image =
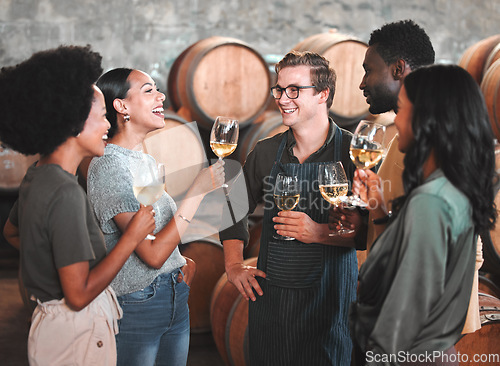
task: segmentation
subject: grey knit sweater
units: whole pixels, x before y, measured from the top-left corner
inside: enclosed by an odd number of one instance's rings
[[[121,232],[113,220],[116,215],[123,212],[136,212],[140,206],[133,193],[133,182],[130,170],[139,164],[144,164],[149,161],[154,162],[154,158],[141,152],[129,150],[114,144],[108,144],[102,157],[94,158],[89,167],[87,182],[87,194],[104,236],[108,252],[114,247],[121,236]],[[146,287],[161,273],[168,273],[186,264],[177,247],[160,269],[155,269],[147,265],[133,252],[111,284],[112,287],[118,296],[137,291]],[[172,218],[177,209],[174,200],[165,192],[161,198],[154,204],[156,226],[155,233],[162,229]]]

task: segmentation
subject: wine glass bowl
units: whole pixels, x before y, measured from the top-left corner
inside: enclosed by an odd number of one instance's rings
[[[239,131],[239,125],[237,120],[227,117],[218,116],[213,124],[210,136],[210,146],[215,155],[217,155],[220,160],[233,153],[237,146]]]
[[[358,169],[370,169],[374,167],[382,160],[386,153],[385,138],[386,127],[384,125],[371,121],[363,120],[359,122],[356,128],[350,144],[350,158]],[[368,205],[358,196],[349,196],[349,202],[350,204],[361,207],[365,207]]]
[[[239,124],[237,120],[229,117],[218,116],[215,120],[210,133],[210,146],[215,155],[221,160],[225,157],[233,153],[236,149],[239,135]],[[226,197],[228,185],[224,183],[222,186],[225,191]]]
[[[349,189],[349,185],[347,177],[341,162],[333,162],[331,163],[321,164],[318,169],[318,180],[320,193],[325,200],[331,204],[338,207],[341,202],[343,197],[346,197]],[[341,227],[337,232],[328,234],[331,236],[353,233],[354,230],[344,228],[341,222],[339,220],[339,226]]]
[[[299,184],[298,177],[293,175],[287,175],[283,173],[278,173],[276,179],[274,191],[274,200],[278,208],[282,211],[290,211],[294,209],[299,202],[300,196],[300,188]],[[272,237],[276,239],[287,240],[295,240],[295,238],[287,236],[277,234]]]
[[[152,205],[159,200],[165,191],[165,166],[161,163],[156,164],[150,161],[144,164],[140,164],[131,170],[133,181],[133,192],[138,202],[146,206]],[[148,234],[146,239],[153,240],[156,238],[152,235]]]
[[[351,140],[350,153],[351,159],[357,168],[362,169],[370,169],[377,165],[384,155],[385,151],[384,145],[385,139],[385,126],[377,123],[363,120],[358,125]]]

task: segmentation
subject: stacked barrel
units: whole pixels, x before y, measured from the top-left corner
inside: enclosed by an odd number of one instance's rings
[[[459,61],[459,65],[468,71],[480,86],[485,99],[492,128],[494,134],[493,138],[500,141],[500,34],[488,37],[470,46],[464,53]],[[500,286],[500,224],[495,229],[489,232],[482,234],[484,262],[482,270]],[[497,170],[500,174],[500,145],[497,144],[495,153]],[[497,194],[495,201],[498,207],[500,207],[500,194]]]
[[[500,140],[500,34],[488,37],[470,46],[464,53],[459,61],[459,65],[468,71],[480,86],[485,98],[490,118],[491,125],[494,133],[497,140]]]
[[[465,335],[456,345],[457,352],[467,356],[470,361],[473,357],[500,354],[500,345],[497,341],[500,337],[500,227],[498,223],[493,230],[481,233],[484,261],[479,274],[479,297],[481,328],[475,332]],[[479,85],[484,96],[493,133],[496,140],[500,140],[500,34],[483,39],[469,47],[462,56],[458,64],[469,72]],[[500,146],[497,142],[495,153],[497,172],[500,173]],[[495,200],[496,205],[500,208],[500,191],[498,191]],[[482,360],[486,366],[488,360]]]

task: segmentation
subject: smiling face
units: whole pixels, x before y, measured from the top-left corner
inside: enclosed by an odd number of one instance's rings
[[[165,95],[158,90],[153,79],[147,74],[138,70],[133,70],[126,80],[130,83],[130,88],[127,93],[126,97],[123,101],[127,112],[130,117],[130,123],[134,123],[144,127],[149,131],[152,131],[164,127],[164,116],[163,103],[165,99]]]
[[[411,102],[408,98],[405,87],[403,86],[400,91],[398,101],[398,112],[395,118],[395,124],[398,131],[398,148],[401,152],[406,153],[410,147],[414,140],[414,136],[412,128],[413,106]]]
[[[300,89],[298,98],[294,99],[290,99],[283,90],[281,99],[274,99],[281,112],[283,120],[283,124],[293,128],[307,123],[307,121],[312,121],[319,116],[323,116],[328,113],[326,105],[326,100],[328,96],[328,91],[318,92],[312,87],[307,89]],[[312,85],[311,80],[311,74],[310,67],[305,65],[284,67],[279,73],[277,80],[277,86],[284,88],[291,86],[308,86]]]
[[[399,90],[401,85],[399,80],[394,78],[394,65],[387,65],[376,49],[376,44],[367,48],[363,65],[365,72],[361,83],[359,87],[362,90],[368,104],[370,105],[369,110],[371,114],[378,114],[393,110],[397,111],[397,99]]]
[[[83,150],[85,156],[101,156],[104,152],[105,142],[103,141],[107,139],[107,132],[110,127],[110,124],[106,118],[106,108],[103,94],[97,86],[94,86],[94,97],[91,109],[86,121],[83,129],[77,138],[78,143]]]

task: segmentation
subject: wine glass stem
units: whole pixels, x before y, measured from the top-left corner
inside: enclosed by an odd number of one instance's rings
[[[227,191],[228,185],[225,183],[223,183],[222,186],[224,189],[224,191],[227,197],[228,194]],[[217,159],[220,161],[224,160],[220,157]]]

